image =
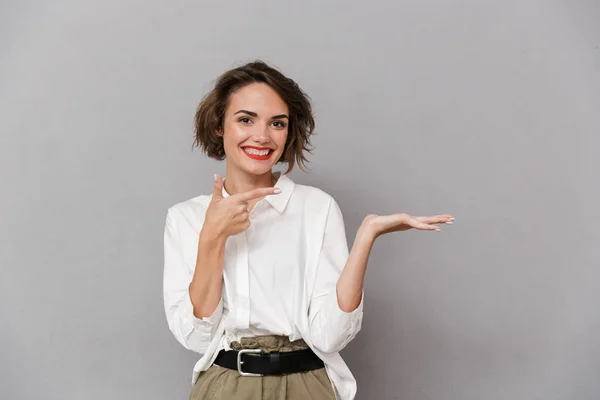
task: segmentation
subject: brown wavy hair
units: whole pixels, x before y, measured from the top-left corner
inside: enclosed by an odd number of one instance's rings
[[[296,82],[262,61],[258,60],[224,72],[216,81],[215,86],[201,101],[195,115],[195,138],[193,147],[198,147],[209,157],[219,160],[224,160],[226,155],[224,150],[223,137],[217,134],[223,127],[223,121],[230,96],[236,91],[252,83],[265,83],[275,90],[287,105],[289,109],[289,115],[288,134],[284,151],[277,163],[288,163],[287,173],[291,172],[296,162],[302,170],[306,171],[306,161],[305,152],[311,153],[312,147],[310,143],[310,138],[314,131],[315,124],[310,97],[304,93]]]

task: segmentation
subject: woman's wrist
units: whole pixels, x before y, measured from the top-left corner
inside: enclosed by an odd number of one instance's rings
[[[377,229],[372,222],[373,215],[368,215],[363,221],[359,227],[356,236],[356,240],[371,242],[372,244],[375,240],[379,235]]]
[[[224,232],[222,232],[215,228],[211,228],[204,225],[199,236],[199,245],[205,245],[209,248],[224,248],[228,237]]]

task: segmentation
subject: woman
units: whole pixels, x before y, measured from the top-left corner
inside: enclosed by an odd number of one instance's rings
[[[262,62],[253,62],[226,72],[217,81],[215,87],[200,103],[196,116],[196,144],[210,157],[226,161],[226,180],[215,174],[214,192],[176,204],[168,210],[165,230],[164,301],[169,328],[183,346],[203,355],[194,368],[191,399],[354,399],[356,392],[356,382],[339,353],[360,331],[363,309],[363,284],[369,253],[376,238],[384,233],[414,229],[439,231],[437,224],[448,223],[455,218],[447,214],[428,217],[413,217],[406,214],[368,215],[358,229],[352,250],[348,252],[342,213],[333,198],[317,188],[296,184],[287,176],[297,162],[304,171],[305,151],[310,151],[310,137],[315,129],[310,100],[294,81]],[[286,174],[272,172],[277,163],[288,163]]]

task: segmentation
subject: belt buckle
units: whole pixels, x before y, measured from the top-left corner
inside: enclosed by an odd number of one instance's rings
[[[238,351],[237,358],[237,369],[240,375],[243,376],[262,376],[262,374],[257,374],[245,372],[243,372],[242,367],[243,363],[242,359],[242,355],[246,353],[259,353],[263,352],[259,349],[242,349]]]

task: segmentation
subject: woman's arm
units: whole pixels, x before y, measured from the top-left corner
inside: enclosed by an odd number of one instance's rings
[[[171,208],[167,214],[164,236],[164,267],[163,288],[164,304],[168,325],[175,338],[187,349],[195,351],[201,354],[205,353],[220,323],[223,311],[223,305],[222,300],[218,300],[216,305],[212,305],[212,313],[200,319],[201,314],[194,315],[194,306],[190,291],[190,283],[193,279],[193,273],[183,258],[184,251],[181,245],[178,222],[182,216],[178,210]],[[205,257],[197,257],[201,260]],[[214,265],[212,269],[217,269]]]
[[[353,246],[341,275],[336,286],[338,303],[341,310],[345,312],[351,312],[358,308],[362,300],[364,279],[367,266],[368,260],[375,238],[371,230],[363,223],[357,232]]]
[[[185,263],[179,235],[178,220],[181,216],[178,210],[171,208],[167,214],[164,238],[164,297],[165,309],[169,327],[178,341],[186,348],[201,353],[206,351],[220,324],[224,312],[223,289],[223,269],[225,245],[228,237],[247,229],[250,224],[248,216],[248,202],[261,197],[279,193],[278,188],[262,188],[230,196],[226,198],[222,197],[223,185],[222,178],[216,173],[213,196],[201,222],[202,227],[198,239],[198,246],[194,271]]]
[[[363,221],[357,232],[353,247],[337,284],[337,297],[340,308],[347,313],[356,309],[360,304],[362,295],[364,278],[371,249],[376,238],[382,234],[399,231],[404,231],[413,228],[421,230],[441,231],[435,224],[444,223],[451,224],[454,217],[448,214],[439,215],[428,217],[413,217],[407,214],[396,214],[381,216],[372,214],[367,216]]]
[[[207,209],[202,229],[199,236],[196,265],[193,279],[189,286],[189,294],[194,307],[194,315],[199,319],[213,314],[218,308],[222,298],[224,251],[228,237],[246,230],[250,226],[249,215],[249,203],[265,196],[279,193],[280,189],[275,187],[261,188],[246,192],[233,195],[227,198],[223,198],[223,180],[219,174],[215,174],[215,179],[211,201]]]
[[[309,309],[309,326],[312,344],[323,353],[339,352],[352,340],[361,329],[364,300],[363,284],[370,252],[377,237],[385,233],[407,230],[413,228],[427,230],[440,230],[433,224],[452,221],[453,217],[447,214],[430,217],[412,217],[406,214],[397,214],[384,216],[368,215],[359,228],[350,255],[348,250],[342,213],[335,201],[331,198],[320,255],[316,282]]]
[[[193,313],[196,318],[203,318],[212,315],[220,304],[222,297],[223,272],[224,254],[226,239],[217,235],[213,235],[203,229],[200,234],[198,245],[199,246],[195,270],[192,281],[189,286],[189,293],[193,307]]]
[[[345,304],[345,309],[353,308],[349,313],[344,310],[338,300],[337,285],[345,268],[345,264],[350,260],[346,238],[343,217],[340,209],[335,200],[331,198],[328,205],[322,240],[318,258],[317,270],[314,287],[309,304],[309,327],[310,341],[314,347],[324,353],[332,353],[341,351],[355,336],[361,328],[362,318],[362,282],[360,268],[353,268],[345,279],[349,282],[342,287],[344,294],[343,302],[348,303],[357,300],[358,304],[352,308]],[[356,242],[353,251],[352,259],[366,258],[370,249],[360,245]]]

